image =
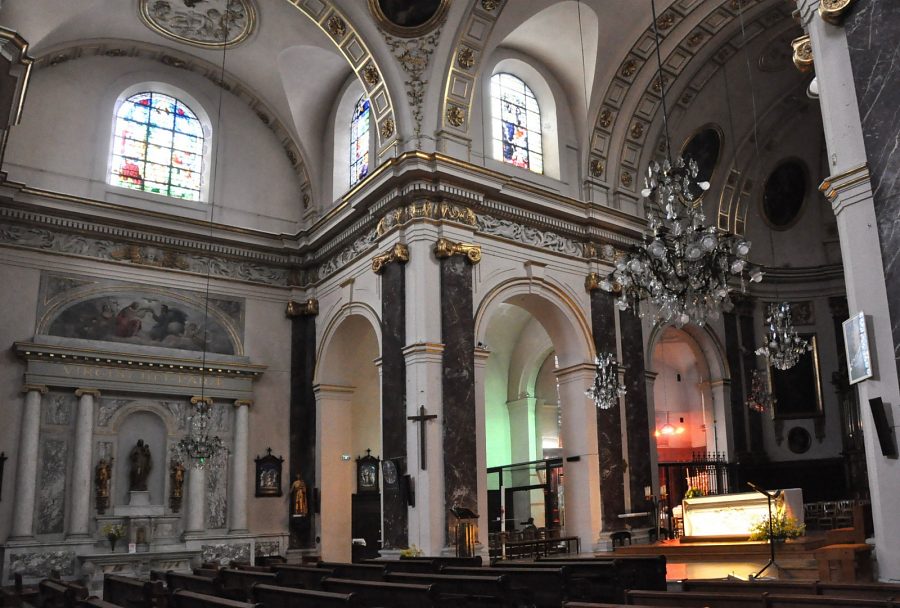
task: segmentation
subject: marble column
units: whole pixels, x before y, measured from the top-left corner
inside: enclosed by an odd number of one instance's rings
[[[290,404],[289,427],[290,431],[289,470],[288,480],[292,483],[298,473],[302,477],[312,498],[315,486],[316,456],[316,401],[313,388],[313,383],[316,361],[316,316],[318,312],[318,302],[314,299],[308,299],[303,304],[292,300],[288,303],[286,314],[291,321]],[[315,545],[314,517],[291,517],[289,525],[289,549],[312,549]]]
[[[234,446],[231,467],[231,478],[228,503],[230,518],[229,528],[231,532],[244,533],[248,531],[247,522],[247,489],[250,482],[248,478],[248,457],[249,409],[252,404],[251,400],[236,400],[234,404]]]
[[[204,468],[199,468],[189,465],[187,472],[187,504],[184,535],[186,539],[202,535],[205,531],[206,495],[206,472]]]
[[[627,392],[624,398],[625,404],[625,422],[627,437],[627,455],[630,503],[632,511],[644,511],[647,504],[644,491],[646,486],[652,486],[653,479],[651,449],[651,421],[649,417],[641,318],[630,312],[624,312],[619,315],[621,339],[622,362],[624,369],[624,379]]]
[[[21,432],[17,455],[17,466],[14,509],[10,540],[25,540],[33,537],[33,530],[37,481],[37,472],[42,397],[48,390],[46,386],[38,385],[25,385],[22,390],[25,395],[21,423]]]
[[[597,408],[596,415],[599,461],[601,510],[603,530],[608,531],[624,528],[622,521],[617,516],[626,511],[625,506],[621,409],[619,402],[610,409]],[[614,295],[600,289],[596,281],[591,282],[589,277],[588,286],[591,303],[591,317],[593,342],[597,353],[612,353],[618,359]]]
[[[352,429],[352,402],[355,389],[348,386],[326,385],[315,385],[316,402],[317,438],[320,456],[317,466],[316,482],[320,495],[319,529],[321,558],[325,561],[340,562],[350,562],[352,557],[352,496],[356,489],[356,467],[353,461],[344,459],[344,455],[352,454],[352,433],[339,431]]]
[[[469,254],[468,246],[440,239],[435,247],[435,253],[440,260],[441,306],[441,334],[444,345],[442,382],[445,510],[451,529],[456,520],[448,510],[454,506],[477,511],[478,474],[476,452],[476,431],[474,357],[474,317],[472,287],[472,264],[480,260],[480,248],[476,256]],[[452,545],[456,539],[448,538]]]
[[[758,368],[757,356],[754,351],[757,347],[755,318],[753,314],[752,304],[748,302],[737,306],[741,345],[741,369],[744,385],[739,394],[745,399],[749,392],[753,371]],[[748,409],[749,448],[751,457],[756,457],[765,453],[763,434],[763,413]]]
[[[739,461],[745,460],[748,450],[746,423],[746,410],[745,399],[748,392],[742,379],[741,344],[739,334],[738,316],[733,312],[723,314],[726,359],[731,373],[731,386],[729,407],[731,411],[731,435],[733,440],[734,450],[733,458]]]
[[[406,318],[405,269],[409,256],[408,247],[397,243],[380,265],[373,264],[373,270],[381,276],[381,293],[382,305],[381,326],[382,330],[381,375],[382,458],[396,463],[398,478],[406,473],[407,461],[407,442],[406,363],[403,352],[406,342]],[[408,505],[399,482],[391,485],[383,484],[382,502],[383,540],[382,548],[389,550],[408,547]]]
[[[565,515],[565,534],[580,537],[582,552],[589,552],[600,546],[601,518],[601,496],[596,415],[596,405],[584,394],[593,382],[595,371],[593,364],[585,363],[556,370],[561,412],[561,436],[563,448]]]
[[[100,394],[98,390],[89,388],[76,389],[75,394],[79,399],[75,423],[74,450],[72,473],[72,492],[70,505],[68,537],[74,537],[83,538],[88,536],[90,516],[90,502],[92,491],[91,475],[92,471],[94,405]]]

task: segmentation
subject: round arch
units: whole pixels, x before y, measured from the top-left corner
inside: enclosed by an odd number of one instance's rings
[[[375,335],[379,359],[381,355],[382,339],[380,318],[372,307],[366,304],[358,302],[343,304],[330,318],[324,328],[316,356],[316,368],[313,380],[314,384],[341,384],[341,382],[335,382],[331,379],[324,377],[323,368],[326,358],[332,352],[344,323],[352,317],[358,317],[364,320],[371,328]]]

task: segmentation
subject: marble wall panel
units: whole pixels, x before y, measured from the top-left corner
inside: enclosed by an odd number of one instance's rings
[[[249,562],[251,553],[251,543],[217,543],[215,544],[202,545],[201,550],[201,559],[203,563],[217,562],[222,566],[227,566],[232,561],[236,561]]]
[[[58,571],[62,577],[72,577],[75,573],[75,564],[76,556],[74,551],[48,551],[15,553],[10,556],[10,566],[8,570],[8,579],[13,580],[15,573],[21,573],[25,579],[43,579],[48,577],[53,570]]]
[[[64,529],[66,484],[67,444],[66,439],[46,437],[42,440],[39,467],[38,507],[36,517],[36,530],[38,534],[62,533]]]
[[[42,424],[49,425],[68,426],[72,419],[76,398],[73,392],[67,393],[57,393],[53,392],[48,394],[42,401]]]
[[[225,528],[227,524],[227,461],[223,458],[221,462],[215,463],[207,467],[206,472],[207,496],[207,502],[206,525],[208,529],[216,529]]]

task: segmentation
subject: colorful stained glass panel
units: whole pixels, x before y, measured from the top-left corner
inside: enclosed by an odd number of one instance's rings
[[[543,173],[541,131],[539,107],[533,93],[522,80],[510,74],[502,73],[492,76],[491,83],[492,132],[496,154],[502,161],[539,173]]]
[[[350,186],[354,185],[368,174],[369,164],[369,141],[370,101],[362,95],[355,105],[350,127]]]

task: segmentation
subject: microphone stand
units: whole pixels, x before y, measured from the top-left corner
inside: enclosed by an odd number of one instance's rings
[[[767,497],[768,507],[768,522],[769,532],[770,558],[768,562],[754,575],[749,576],[752,579],[758,579],[762,573],[772,566],[780,568],[775,559],[775,555],[774,528],[772,516],[772,506],[773,500],[778,498],[782,494],[782,490],[778,490],[773,493],[762,489],[751,482],[748,482],[748,486]]]

